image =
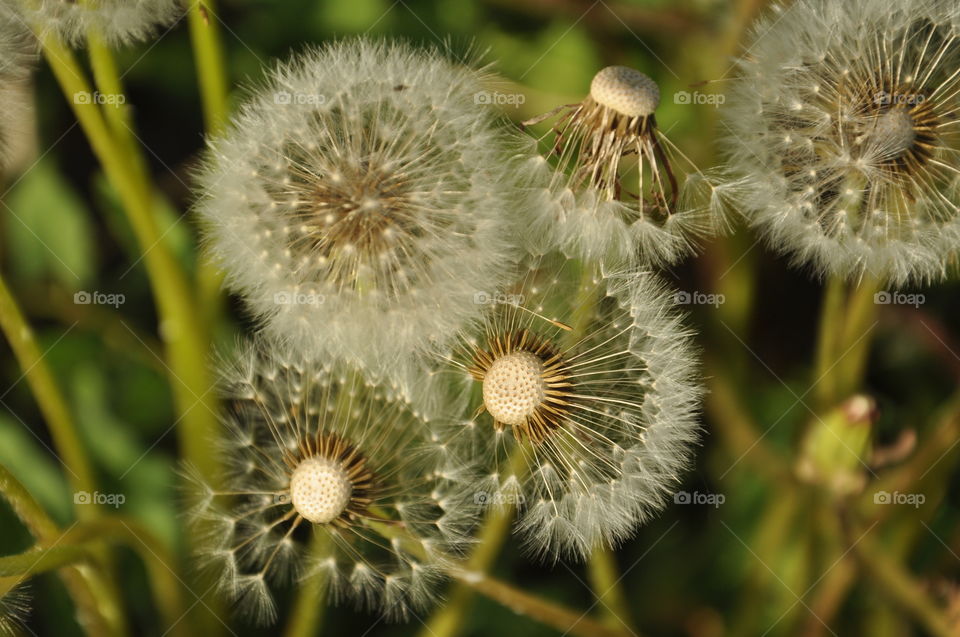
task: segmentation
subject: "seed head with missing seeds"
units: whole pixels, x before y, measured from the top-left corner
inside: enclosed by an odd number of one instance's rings
[[[660,90],[653,80],[641,72],[622,66],[609,66],[598,72],[592,81],[589,95],[580,103],[563,106],[524,124],[533,125],[558,114],[553,130],[554,140],[549,155],[558,158],[554,168],[542,159],[530,161],[543,175],[542,182],[551,184],[544,189],[529,232],[538,249],[547,250],[559,247],[612,269],[647,264],[667,265],[692,252],[695,237],[715,230],[724,197],[713,180],[702,173],[659,131],[654,113],[660,101]]]
[[[399,620],[432,601],[444,558],[457,550],[474,518],[470,499],[462,494],[468,471],[436,426],[415,414],[397,389],[369,384],[353,371],[331,369],[298,358],[278,357],[262,345],[248,348],[224,373],[224,392],[230,408],[223,458],[229,472],[219,490],[192,476],[201,497],[190,518],[206,539],[199,554],[219,578],[220,589],[235,601],[239,610],[269,624],[275,617],[271,588],[310,578],[322,578],[333,600],[346,599]],[[315,535],[328,539],[324,554],[318,554],[307,549]],[[382,533],[383,528],[396,530],[401,536]]]

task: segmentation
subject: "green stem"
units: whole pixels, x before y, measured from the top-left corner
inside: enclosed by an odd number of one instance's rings
[[[321,578],[313,577],[307,579],[300,584],[286,628],[284,632],[285,637],[311,637],[317,634],[325,606],[323,602],[326,592],[326,584]],[[332,545],[332,539],[327,533],[318,531],[314,533],[309,551],[312,556],[324,556],[328,554]]]
[[[91,493],[96,490],[92,469],[66,401],[36,341],[32,330],[27,323],[2,276],[0,276],[0,327],[7,338],[45,419],[62,462],[67,470],[68,478],[75,492],[85,491]],[[97,515],[97,507],[88,505],[76,505],[77,517],[85,518]]]
[[[633,625],[629,606],[625,593],[620,583],[622,578],[614,554],[610,548],[605,546],[599,546],[594,549],[588,561],[588,578],[597,600],[601,607],[600,611],[605,625],[614,630],[623,630],[635,636],[640,635]]]
[[[152,283],[160,320],[160,332],[166,346],[172,386],[180,413],[178,432],[185,458],[198,467],[204,476],[210,477],[216,474],[214,455],[209,453],[209,445],[218,430],[216,407],[206,360],[208,344],[185,274],[158,230],[154,216],[152,192],[149,184],[137,170],[137,162],[111,132],[97,104],[71,101],[71,106],[107,176],[119,195],[144,255],[144,262]],[[80,93],[92,93],[72,53],[56,40],[44,37],[42,44],[45,55],[63,91],[68,97]]]
[[[92,560],[92,554],[89,547],[80,545],[62,545],[45,548],[32,548],[22,553],[10,556],[0,557],[0,577],[16,576],[25,579],[66,566],[71,566],[83,561]]]
[[[841,352],[837,348],[841,337],[846,293],[846,285],[840,277],[832,276],[826,281],[821,308],[815,373],[817,405],[818,410],[825,411],[838,402],[837,390],[832,371]]]
[[[838,356],[843,356],[836,367],[839,371],[836,382],[837,392],[836,400],[841,401],[857,392],[862,384],[865,373],[872,337],[876,314],[875,295],[880,288],[880,283],[872,279],[865,279],[851,292],[846,312],[846,320],[843,326],[842,349],[838,351]]]
[[[213,0],[188,1],[188,19],[197,75],[203,108],[206,133],[211,136],[221,133],[228,123],[229,107],[227,71],[220,30]],[[207,315],[208,323],[213,325],[220,310],[222,302],[221,290],[223,282],[222,272],[203,260],[198,267],[198,294]]]

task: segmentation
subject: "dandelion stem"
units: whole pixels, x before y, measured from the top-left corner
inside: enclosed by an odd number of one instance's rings
[[[94,492],[95,484],[92,469],[66,401],[35,339],[34,333],[23,316],[4,279],[0,275],[0,327],[8,340],[49,428],[56,449],[67,472],[69,481],[75,491]],[[97,506],[76,506],[77,517],[89,517],[97,515]]]
[[[322,578],[311,577],[301,581],[284,634],[287,637],[311,637],[319,633],[319,628],[325,606],[322,602],[325,594],[326,585]],[[329,554],[332,540],[329,534],[319,531],[314,533],[309,551],[310,555],[315,557]]]
[[[172,386],[181,414],[178,430],[185,457],[208,477],[215,474],[215,459],[207,450],[218,428],[214,400],[206,360],[208,344],[185,273],[174,257],[156,225],[150,184],[136,169],[138,162],[111,133],[97,104],[70,99],[71,105],[110,181],[119,194],[130,222],[144,253],[144,263],[151,279],[160,317],[160,333],[165,343]],[[46,36],[42,42],[44,53],[65,95],[69,97],[81,93],[90,94],[90,88],[73,54],[55,39]]]
[[[817,346],[816,377],[817,383],[815,391],[818,410],[826,411],[837,402],[836,382],[831,372],[837,362],[839,337],[841,336],[845,301],[845,285],[842,279],[834,275],[828,278],[824,290],[820,314],[819,335]]]
[[[123,633],[122,620],[116,600],[118,596],[114,587],[108,585],[95,569],[66,568],[61,571],[60,575],[73,601],[82,625],[87,626],[90,634],[118,635]],[[4,466],[0,465],[0,492],[13,511],[40,545],[56,545],[61,531],[21,483]],[[20,584],[27,576],[19,575],[0,578],[0,598]]]
[[[229,115],[228,80],[220,29],[213,0],[200,0],[189,3],[188,19],[204,116],[206,135],[216,135],[223,131],[227,124]],[[209,323],[213,324],[221,306],[222,297],[220,292],[224,278],[219,271],[204,260],[198,267],[198,292],[202,307],[207,309]]]
[[[10,556],[0,557],[0,576],[4,577],[15,576],[27,578],[66,566],[74,565],[80,562],[90,560],[92,556],[89,547],[80,545],[62,545],[44,548],[32,548],[22,553]]]
[[[842,358],[838,365],[840,371],[837,383],[837,399],[842,401],[860,389],[864,376],[875,324],[876,307],[875,302],[875,295],[880,288],[880,282],[871,278],[864,278],[851,293],[848,302],[842,340],[843,350],[837,352]]]
[[[640,635],[632,624],[629,608],[624,589],[621,585],[622,578],[615,556],[610,548],[606,546],[598,546],[591,553],[588,563],[588,578],[597,600],[601,607],[601,614],[604,619],[603,623],[612,629],[625,631],[634,636]]]

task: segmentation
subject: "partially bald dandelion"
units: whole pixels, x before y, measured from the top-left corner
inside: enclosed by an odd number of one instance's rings
[[[458,493],[466,471],[433,425],[414,413],[397,389],[371,385],[352,372],[335,370],[294,358],[275,357],[258,348],[250,348],[224,376],[224,390],[230,408],[223,458],[229,471],[222,491],[201,485],[202,500],[191,516],[207,538],[201,555],[218,574],[221,589],[235,601],[239,609],[269,623],[275,616],[271,588],[316,577],[323,581],[332,600],[346,599],[394,618],[404,618],[410,610],[422,608],[432,600],[444,557],[455,551],[471,521],[472,510]],[[311,538],[326,538],[322,553],[307,551]]]
[[[461,432],[487,470],[478,487],[484,502],[519,502],[521,509],[518,525],[530,550],[547,558],[583,557],[600,544],[613,545],[632,535],[636,527],[662,506],[678,482],[697,436],[696,417],[701,390],[695,378],[696,362],[689,338],[662,285],[655,278],[642,273],[577,282],[569,264],[549,257],[491,306],[481,329],[463,335],[462,343],[450,357],[448,370],[461,382],[465,395],[472,395],[474,415]],[[512,460],[522,454],[522,469]]]
[[[513,225],[526,211],[522,198],[525,171],[510,159],[515,150],[492,109],[478,103],[482,74],[447,61],[434,51],[422,51],[400,43],[371,42],[357,39],[314,50],[277,69],[271,83],[243,108],[229,134],[216,142],[200,182],[205,195],[199,211],[208,228],[208,246],[226,271],[229,285],[239,292],[272,336],[299,350],[352,359],[378,372],[448,336],[477,314],[472,291],[501,284],[514,263]]]
[[[702,204],[700,186],[715,187],[658,129],[655,111],[660,102],[660,89],[652,79],[637,70],[621,66],[609,66],[598,72],[591,82],[590,93],[582,102],[562,107],[525,123],[531,125],[560,114],[552,130],[555,136],[550,155],[558,157],[555,170],[540,162],[541,169],[550,173],[551,190],[539,212],[533,232],[577,254],[608,266],[671,263],[692,251],[695,238],[713,229],[710,212],[719,209],[712,200]],[[691,179],[699,188],[686,188]]]
[[[855,280],[865,275],[899,284],[942,278],[955,262],[960,243],[960,58],[960,16],[955,3],[938,0],[917,0],[907,3],[867,0],[836,2],[805,0],[779,7],[756,25],[728,104],[730,167],[746,185],[742,203],[772,245],[821,273]]]
[[[179,0],[4,0],[18,5],[25,21],[40,32],[41,37],[53,36],[73,45],[82,45],[88,36],[93,34],[116,46],[144,40],[153,35],[160,27],[171,24],[184,12]]]

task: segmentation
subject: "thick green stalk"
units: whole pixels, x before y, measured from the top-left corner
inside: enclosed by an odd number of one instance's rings
[[[307,579],[300,583],[292,609],[284,633],[285,637],[312,637],[318,633],[325,607],[326,595],[326,584],[321,578],[313,577]],[[309,551],[311,556],[326,556],[329,552],[332,545],[332,539],[328,533],[317,531],[313,536]]]
[[[613,551],[605,546],[599,546],[592,551],[587,565],[588,580],[600,606],[600,611],[604,624],[615,631],[626,631],[635,637],[640,635],[633,625],[628,602],[623,588],[620,583],[622,578]]]
[[[832,276],[827,279],[821,306],[815,375],[816,386],[814,392],[817,399],[817,410],[826,411],[838,402],[836,383],[832,374],[833,368],[837,365],[840,352],[838,344],[841,339],[846,296],[846,287],[844,281],[838,277]]]
[[[837,366],[837,400],[843,400],[859,390],[864,378],[874,328],[876,312],[875,296],[880,287],[880,282],[866,277],[851,292],[846,311],[846,319],[843,325],[843,334],[841,344],[844,348],[838,352],[843,357]]]
[[[154,217],[152,189],[136,168],[138,162],[111,133],[98,105],[71,99],[71,106],[107,176],[121,198],[125,211],[144,254],[144,262],[152,283],[160,321],[160,334],[166,346],[172,386],[180,413],[178,432],[185,459],[198,467],[204,476],[211,477],[216,474],[214,456],[208,451],[218,429],[215,401],[210,392],[211,384],[207,364],[208,341],[184,272],[160,234]],[[91,93],[90,87],[72,53],[56,40],[45,38],[42,43],[45,55],[63,91],[68,97],[81,93]]]

